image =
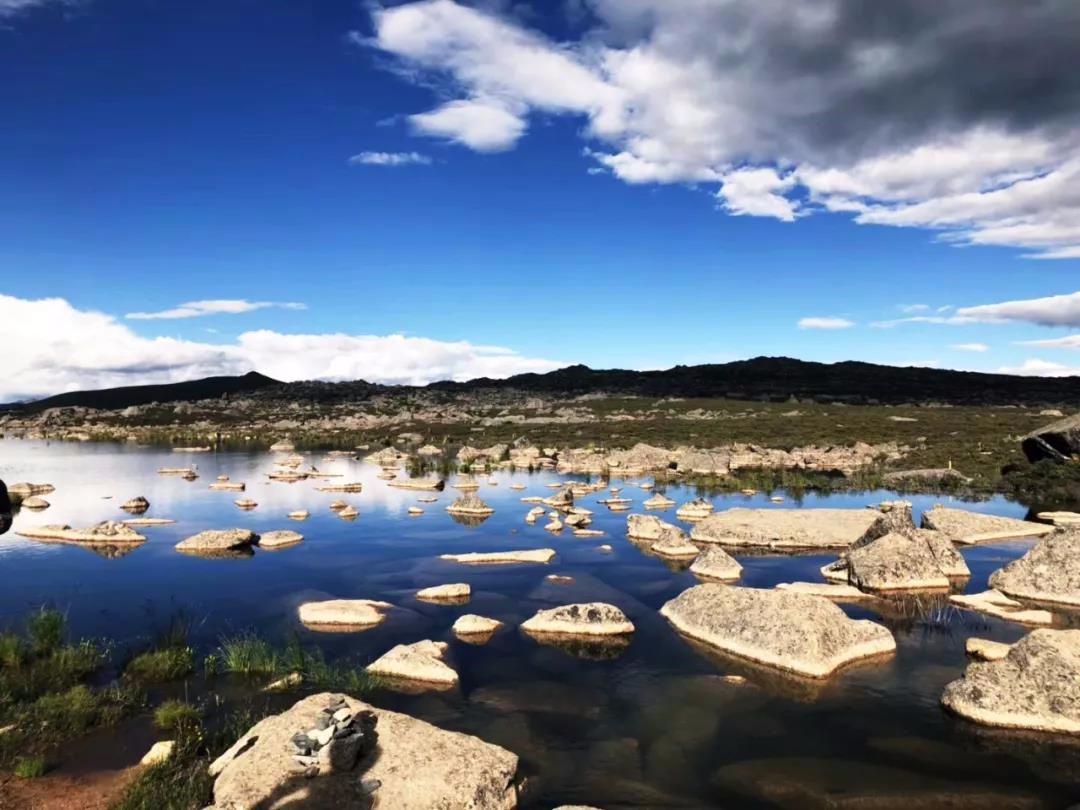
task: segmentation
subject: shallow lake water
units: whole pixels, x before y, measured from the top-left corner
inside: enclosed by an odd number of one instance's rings
[[[0,626],[17,623],[30,610],[47,602],[67,612],[72,635],[109,638],[121,649],[137,649],[180,611],[192,622],[192,642],[202,656],[224,635],[250,629],[279,642],[297,631],[307,647],[319,647],[328,659],[365,664],[398,643],[429,639],[448,641],[461,686],[451,691],[407,695],[379,689],[368,700],[497,743],[517,753],[530,782],[529,808],[581,802],[603,807],[1065,807],[1080,799],[1080,751],[1065,739],[984,730],[941,711],[940,692],[968,664],[963,645],[970,635],[1011,642],[1025,634],[1023,627],[929,601],[880,611],[866,606],[841,606],[852,616],[883,621],[895,634],[899,648],[892,659],[853,667],[824,682],[810,684],[757,671],[687,643],[656,612],[663,603],[697,582],[694,576],[643,552],[625,538],[626,515],[594,504],[600,492],[581,499],[606,537],[555,536],[524,521],[523,496],[551,494],[546,484],[579,476],[499,472],[480,476],[480,494],[497,512],[477,527],[461,525],[443,511],[458,492],[427,493],[389,488],[374,465],[309,453],[304,461],[343,478],[293,483],[267,482],[274,456],[249,453],[184,454],[138,447],[0,440],[0,479],[54,483],[47,512],[17,512],[11,531],[0,538]],[[535,610],[580,601],[606,601],[622,607],[638,628],[631,643],[616,656],[543,645],[516,630]],[[149,541],[111,559],[74,545],[44,543],[18,537],[19,528],[56,522],[80,526],[126,517],[119,504],[141,494],[152,503],[146,516],[176,518],[177,524],[140,529]],[[296,529],[306,537],[298,546],[239,559],[205,559],[177,553],[174,543],[206,528]],[[397,606],[381,626],[359,633],[316,633],[297,623],[296,608],[303,601],[328,598],[379,598]],[[820,580],[818,569],[836,555],[735,555],[746,569],[740,585],[765,588],[787,580]],[[712,495],[716,507],[861,507],[898,496],[880,491],[808,496],[775,504],[763,495]],[[558,551],[551,565],[472,567],[437,560],[439,553],[547,547]],[[1029,541],[962,548],[972,574],[965,591],[983,590],[990,573],[1031,546]],[[449,628],[464,612],[492,616],[507,624],[483,647],[458,641]],[[449,582],[469,582],[474,594],[466,605],[431,605],[416,600],[416,589]],[[964,508],[1023,518],[1026,507],[996,497]],[[207,490],[219,473],[248,484],[245,494]],[[198,481],[158,475],[158,467],[198,464]],[[355,505],[361,515],[350,523],[337,518],[327,505],[338,498]],[[362,480],[362,494],[322,493],[317,485]],[[641,476],[621,483],[637,512],[648,494],[635,486]],[[691,487],[657,486],[680,504],[698,494]],[[915,514],[948,498],[915,496]],[[253,498],[260,505],[248,513],[232,504],[237,497]],[[545,582],[551,572],[574,577],[570,586]],[[311,510],[306,522],[285,519],[295,509]],[[745,675],[747,684],[726,683],[727,674]],[[426,513],[412,518],[406,510],[418,504]],[[656,513],[675,523],[674,510]]]

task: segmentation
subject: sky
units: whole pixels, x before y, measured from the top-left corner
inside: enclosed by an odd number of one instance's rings
[[[337,0],[0,0],[0,344],[6,348],[0,402],[66,391],[259,371],[279,379],[348,379],[409,384],[549,370],[568,364],[647,369],[775,355],[1026,374],[1080,375],[1080,4],[1070,0],[889,0],[591,0],[362,2]]]

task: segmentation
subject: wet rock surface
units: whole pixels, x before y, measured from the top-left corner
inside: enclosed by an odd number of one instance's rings
[[[881,517],[876,511],[864,509],[756,509],[732,508],[707,517],[692,528],[690,536],[693,541],[726,545],[778,549],[848,548],[866,535]]]

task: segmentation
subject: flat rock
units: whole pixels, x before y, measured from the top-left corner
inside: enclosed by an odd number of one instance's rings
[[[824,597],[836,602],[849,602],[873,600],[875,597],[851,585],[831,583],[801,582],[794,582],[790,583],[779,583],[774,587],[778,590]]]
[[[720,546],[712,545],[705,548],[694,560],[689,569],[691,573],[703,578],[722,581],[735,580],[741,576],[742,566]]]
[[[274,549],[288,547],[298,544],[304,540],[304,536],[297,532],[289,530],[275,530],[260,535],[258,542],[259,548]]]
[[[438,478],[432,477],[426,478],[398,478],[388,481],[388,486],[401,489],[413,490],[430,491],[442,490],[445,486],[444,481]]]
[[[51,504],[43,497],[37,495],[33,495],[24,499],[21,503],[21,508],[33,511],[39,511],[49,508]]]
[[[990,586],[1009,596],[1041,602],[1073,606],[1080,606],[1080,528],[1063,529],[1041,538],[1026,554],[993,573],[989,580]]]
[[[452,583],[424,588],[417,592],[416,597],[421,600],[434,602],[445,601],[459,602],[468,600],[471,594],[471,586],[466,583]]]
[[[1040,536],[1054,531],[1054,527],[1049,525],[993,515],[988,515],[940,505],[936,505],[923,513],[922,522],[923,527],[941,532],[952,542],[963,544],[970,544]]]
[[[1006,658],[1013,645],[980,638],[968,638],[965,645],[966,653],[972,657],[984,661],[997,661]]]
[[[557,555],[553,549],[534,549],[526,550],[495,552],[478,552],[459,554],[446,554],[440,555],[439,559],[473,565],[492,565],[522,563],[536,563],[545,564],[549,562]]]
[[[298,609],[298,615],[301,622],[310,628],[338,630],[347,629],[365,629],[379,624],[384,620],[386,611],[393,607],[388,603],[374,600],[360,599],[335,599],[301,604]]]
[[[693,527],[690,536],[695,542],[717,543],[721,545],[784,549],[846,548],[856,543],[882,518],[878,510],[860,509],[758,509],[732,508],[706,518]]]
[[[790,592],[737,587],[712,583],[693,586],[664,605],[659,612],[685,635],[726,652],[765,665],[811,678],[823,678],[852,661],[893,653],[896,647],[892,634],[883,626],[866,620],[852,620],[832,602],[822,597]]]
[[[1037,519],[1051,523],[1055,526],[1061,527],[1080,526],[1080,512],[1068,511],[1044,511],[1037,514]]]
[[[1007,655],[999,661],[970,663],[962,678],[949,684],[944,691],[942,702],[948,709],[972,721],[992,726],[1080,735],[1080,630],[1061,630],[1039,629],[1032,632],[1012,646]]]
[[[74,529],[68,525],[48,525],[21,529],[18,534],[32,539],[51,540],[79,543],[115,545],[144,542],[146,538],[127,525],[112,521],[105,521],[93,526],[81,529]]]
[[[517,806],[515,781],[518,762],[517,755],[467,734],[446,731],[404,714],[376,708],[346,695],[324,693],[305,698],[284,713],[263,719],[241,736],[231,748],[211,765],[211,775],[216,776],[213,810],[249,810],[290,807],[324,807],[361,808],[370,806],[372,797],[365,795],[365,786],[379,785],[373,794],[379,807],[388,810],[429,810],[436,807],[475,810],[511,810]],[[356,717],[371,711],[376,719],[377,747],[350,771],[334,772],[307,779],[293,758],[291,740],[297,733],[315,727],[326,706],[340,703]]]
[[[178,551],[190,553],[229,551],[248,548],[259,540],[259,536],[251,530],[236,528],[224,530],[207,530],[187,538],[179,543],[175,547]]]
[[[991,589],[977,594],[950,594],[949,601],[953,604],[1002,619],[1030,625],[1051,625],[1053,621],[1053,614],[1046,610],[1026,608],[1023,604],[1003,594],[999,591]]]
[[[310,516],[310,512],[305,509],[303,510],[297,510],[289,512],[287,515],[288,519],[300,521],[308,519]]]
[[[459,617],[454,623],[452,627],[453,632],[460,636],[489,636],[503,626],[502,622],[494,619],[474,614],[466,614]]]
[[[140,761],[140,765],[146,766],[158,764],[168,759],[171,755],[175,746],[175,742],[171,740],[155,742],[149,750]]]
[[[682,531],[677,527],[668,523],[653,515],[646,515],[632,514],[627,516],[627,535],[634,539],[658,541],[667,532],[675,532]]]
[[[538,634],[577,636],[614,636],[634,633],[634,625],[618,607],[606,603],[594,602],[567,605],[540,611],[521,625],[521,629],[527,633]]]
[[[425,640],[410,644],[399,644],[370,664],[365,668],[369,673],[387,678],[414,682],[420,684],[430,684],[436,687],[449,687],[458,684],[458,673],[442,660],[449,646],[444,642]]]

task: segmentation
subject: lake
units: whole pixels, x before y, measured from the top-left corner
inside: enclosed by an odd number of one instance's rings
[[[893,631],[899,648],[890,660],[853,667],[812,688],[722,659],[686,642],[657,613],[658,607],[698,581],[692,574],[640,551],[624,536],[627,518],[649,494],[624,481],[624,495],[635,500],[632,512],[614,513],[594,503],[600,492],[581,499],[606,537],[555,536],[524,521],[523,496],[551,494],[545,484],[581,476],[499,471],[477,493],[497,511],[479,526],[461,525],[443,511],[458,492],[425,493],[389,488],[375,465],[309,453],[304,462],[344,477],[327,481],[267,482],[275,457],[265,453],[182,453],[128,446],[2,440],[0,444],[0,479],[54,483],[47,512],[20,511],[0,543],[0,625],[13,624],[45,602],[67,612],[72,635],[108,638],[118,650],[139,649],[181,611],[191,622],[191,640],[201,659],[225,635],[251,629],[278,642],[298,632],[305,646],[321,649],[327,659],[365,664],[398,643],[430,639],[450,642],[448,661],[460,674],[459,689],[411,695],[378,690],[368,700],[501,745],[519,754],[531,785],[529,808],[581,802],[606,808],[895,806],[893,802],[926,807],[1065,806],[1080,799],[1080,753],[1064,740],[991,731],[943,713],[938,701],[944,687],[966,668],[965,640],[972,635],[1012,643],[1025,628],[928,600],[879,612],[868,606],[842,606],[852,617],[878,619]],[[516,629],[535,610],[581,601],[607,601],[622,608],[638,628],[630,645],[614,657],[541,644]],[[21,528],[55,522],[83,526],[127,517],[119,504],[140,494],[152,503],[146,516],[174,518],[177,524],[140,529],[149,540],[123,556],[106,557],[82,547],[33,541],[16,535]],[[175,543],[203,529],[299,530],[306,538],[297,546],[240,559],[204,559],[175,552]],[[395,604],[384,624],[359,633],[318,633],[305,629],[295,618],[300,602],[329,598],[370,598]],[[758,588],[795,580],[821,580],[818,569],[836,555],[757,555],[734,553],[746,570],[739,584]],[[712,495],[716,507],[860,507],[901,496],[877,491],[791,497],[776,505],[765,495]],[[439,553],[544,548],[558,551],[551,565],[472,567],[437,560]],[[989,574],[1030,547],[1030,541],[962,548],[972,574],[965,590],[983,591]],[[495,617],[508,625],[482,647],[458,641],[449,628],[465,612]],[[451,582],[470,582],[474,594],[466,605],[432,605],[416,600],[416,589]],[[1024,518],[1026,506],[995,497],[963,508]],[[244,495],[207,489],[220,473],[248,485]],[[159,467],[199,465],[195,482],[156,474]],[[360,494],[319,493],[320,484],[363,481]],[[338,498],[355,506],[361,515],[347,523],[328,508]],[[657,485],[679,504],[698,495],[692,487]],[[915,515],[946,497],[914,496]],[[260,505],[247,513],[232,504],[237,497],[253,498]],[[544,581],[551,572],[572,576],[569,586]],[[285,519],[297,508],[312,512],[303,523]],[[747,684],[728,683],[727,674],[746,675]],[[426,512],[413,518],[406,510],[419,504]],[[675,523],[674,509],[655,513]]]

